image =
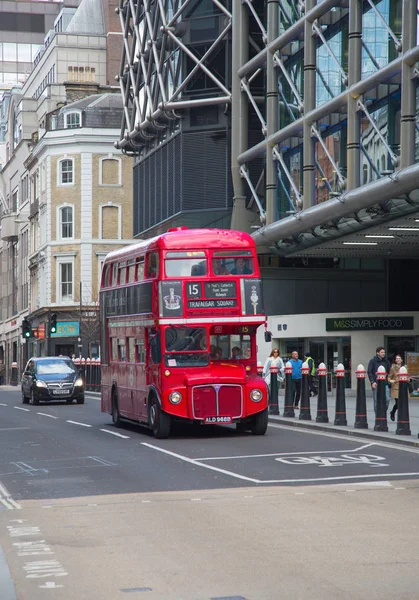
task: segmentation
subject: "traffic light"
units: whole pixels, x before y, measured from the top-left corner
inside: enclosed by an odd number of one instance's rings
[[[27,338],[33,337],[32,336],[32,326],[29,320],[25,318],[22,322],[22,337]]]
[[[50,316],[50,334],[53,334],[57,332],[57,317],[56,313],[52,313]]]

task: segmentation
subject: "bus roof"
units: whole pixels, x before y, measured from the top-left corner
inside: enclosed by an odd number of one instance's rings
[[[254,239],[247,233],[233,230],[217,229],[195,229],[179,228],[175,230],[170,230],[162,235],[138,242],[109,253],[106,258],[106,262],[133,257],[140,252],[142,253],[148,250],[156,250],[160,249],[173,250],[221,249],[247,249],[255,247]]]

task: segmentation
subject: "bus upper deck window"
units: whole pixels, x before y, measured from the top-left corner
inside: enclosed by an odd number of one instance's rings
[[[166,277],[196,277],[205,276],[207,273],[207,262],[204,251],[191,251],[189,252],[167,252],[165,260],[165,271]]]
[[[253,259],[250,251],[242,251],[238,250],[236,251],[217,251],[213,253],[212,267],[214,275],[250,275],[254,273],[254,268]]]
[[[152,253],[148,255],[147,276],[149,278],[153,278],[157,277],[158,271],[158,254],[156,253]]]
[[[109,287],[110,285],[110,279],[111,269],[109,264],[107,265],[106,265],[104,273],[104,287]]]

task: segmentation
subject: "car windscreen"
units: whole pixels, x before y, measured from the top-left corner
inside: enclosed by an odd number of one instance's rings
[[[67,360],[54,360],[48,361],[46,360],[37,362],[36,367],[36,373],[41,375],[58,374],[74,374],[76,371],[74,365],[71,361]]]

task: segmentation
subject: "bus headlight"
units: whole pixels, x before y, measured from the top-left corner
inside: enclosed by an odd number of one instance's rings
[[[172,404],[178,404],[181,402],[182,398],[182,394],[178,391],[174,391],[169,395],[169,399]]]
[[[255,402],[259,402],[262,398],[263,395],[261,391],[257,389],[255,389],[250,392],[250,396],[251,400]]]
[[[78,378],[75,382],[74,385],[75,387],[79,387],[83,386],[83,382],[82,378]]]

